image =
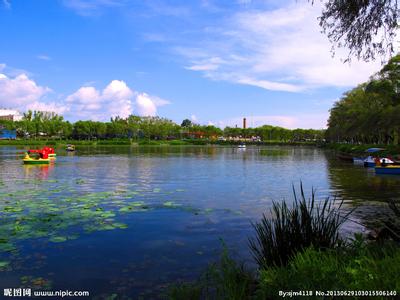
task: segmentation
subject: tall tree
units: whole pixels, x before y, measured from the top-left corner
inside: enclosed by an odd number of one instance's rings
[[[367,61],[376,57],[376,55],[382,56],[393,53],[394,49],[393,41],[398,27],[399,5],[397,0],[329,0],[324,3],[323,11],[320,20],[320,25],[332,43],[337,47],[347,47],[349,50],[349,58],[354,55],[359,59]]]

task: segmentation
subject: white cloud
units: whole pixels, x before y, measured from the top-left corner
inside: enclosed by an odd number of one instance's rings
[[[194,64],[191,66],[184,67],[187,68],[185,69],[196,71],[213,71],[218,69],[221,64],[225,63],[221,58],[217,57],[212,57],[210,58],[209,58],[193,62]]]
[[[10,9],[11,8],[11,4],[9,0],[3,0],[3,4],[5,8]]]
[[[93,82],[89,82],[85,84],[73,93],[66,97],[58,95],[59,102],[46,101],[46,96],[51,92],[50,88],[40,86],[32,79],[23,73],[11,78],[5,74],[4,70],[10,70],[14,72],[16,69],[9,68],[4,64],[0,64],[0,83],[0,108],[13,108],[21,111],[32,110],[36,110],[52,112],[59,114],[64,114],[71,119],[107,120],[111,117],[120,117],[125,118],[134,113],[143,116],[155,116],[157,113],[157,108],[171,103],[170,101],[162,98],[144,93],[134,92],[123,80],[113,80],[101,91],[92,86]]]
[[[259,87],[264,89],[277,91],[298,92],[304,90],[304,87],[300,85],[289,84],[287,83],[274,82],[266,80],[260,80],[249,78],[244,78],[246,77],[237,79],[238,83],[250,85]]]
[[[42,55],[37,55],[36,58],[42,60],[46,60],[47,61],[52,60],[50,59],[52,58],[47,55],[41,54]]]
[[[150,96],[145,93],[141,93],[136,96],[136,107],[137,111],[140,116],[155,116],[156,114],[157,108],[155,104],[152,100]]]
[[[75,115],[76,117],[86,119],[103,120],[113,117],[119,116],[124,118],[129,116],[132,112],[132,101],[133,91],[128,87],[124,81],[117,80],[113,80],[104,88],[102,92],[98,91],[95,87],[89,86],[84,86],[80,88],[74,93],[70,95],[66,98],[66,102],[70,107],[70,113]]]
[[[9,78],[4,74],[0,74],[0,107],[12,107],[21,109],[25,109],[27,105],[33,102],[37,101],[46,94],[51,91],[48,87],[44,87],[37,85],[35,81],[31,79],[25,74],[21,74],[13,78]]]
[[[21,74],[13,78],[12,78],[0,73],[0,107],[11,108],[16,109],[22,112],[28,110],[54,112],[58,114],[63,114],[69,110],[68,106],[63,103],[58,103],[52,102],[48,103],[43,101],[43,98],[52,90],[47,87],[39,86],[34,80],[29,78],[26,74]],[[0,67],[5,68],[4,64]]]
[[[143,116],[155,116],[157,113],[157,107],[169,104],[171,102],[156,96],[152,96],[145,93],[138,93],[129,88],[125,82],[120,80],[112,80],[101,92],[92,86],[84,86],[80,88],[74,93],[70,95],[66,98],[66,102],[70,108],[68,113],[75,118],[101,120],[106,120],[112,117],[121,116],[119,117],[125,118],[134,113]]]
[[[123,0],[63,0],[64,5],[69,8],[73,10],[78,14],[82,16],[92,16],[101,14],[102,9],[106,8],[117,7],[124,5],[125,1]]]
[[[197,123],[198,121],[198,119],[196,115],[192,114],[191,116],[191,120],[193,123]]]
[[[326,36],[322,34],[317,19],[321,12],[320,4],[316,2],[313,6],[305,0],[274,10],[262,10],[244,9],[217,25],[209,26],[203,34],[203,38],[193,41],[185,42],[185,46],[175,47],[175,51],[187,60],[185,68],[191,70],[203,73],[204,76],[213,80],[220,80],[255,86],[269,90],[295,92],[324,87],[351,87],[368,80],[369,76],[381,68],[380,62],[365,62],[353,60],[351,64],[343,64],[342,59],[347,58],[347,49],[338,49],[335,58],[331,54],[331,45]],[[240,1],[245,4],[251,1]]]
[[[80,111],[78,112],[84,113],[89,111],[93,111],[101,109],[101,102],[102,100],[99,92],[93,87],[85,86],[80,88],[74,93],[66,98],[66,102],[70,105],[75,106],[75,111]]]
[[[49,103],[39,102],[40,101],[35,101],[35,102],[28,104],[26,108],[29,110],[36,111],[49,112],[53,112],[59,115],[62,115],[70,109],[64,104],[58,104],[53,102]]]

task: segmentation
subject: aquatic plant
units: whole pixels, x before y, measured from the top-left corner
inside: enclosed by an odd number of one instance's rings
[[[252,253],[260,269],[275,265],[279,266],[287,264],[290,258],[305,248],[312,246],[318,249],[331,249],[335,248],[342,243],[339,233],[339,229],[351,212],[341,216],[341,208],[344,201],[340,201],[336,206],[336,199],[331,200],[329,197],[320,202],[316,201],[314,188],[311,194],[311,198],[307,200],[303,188],[302,184],[300,184],[300,199],[298,199],[296,190],[293,186],[294,202],[292,207],[289,207],[286,201],[278,202],[274,202],[271,210],[272,218],[268,218],[264,213],[261,221],[253,224],[257,236],[249,238],[249,245]]]
[[[225,244],[223,242],[223,249],[219,261],[208,266],[207,269],[197,282],[191,283],[182,283],[170,286],[166,297],[173,300],[188,299],[194,300],[201,299],[242,300],[249,299],[253,293],[252,289],[254,288],[255,279],[251,272],[247,271],[243,265],[236,262],[229,254],[229,252]]]

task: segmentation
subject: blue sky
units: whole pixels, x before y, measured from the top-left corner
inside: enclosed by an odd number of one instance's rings
[[[381,67],[379,62],[366,63],[353,60],[351,65],[341,63],[347,54],[346,50],[339,50],[334,58],[330,52],[331,46],[320,30],[317,19],[321,9],[318,3],[313,6],[307,1],[249,0],[150,1],[128,0],[45,0],[36,1],[0,0],[0,108],[13,108],[22,111],[29,109],[56,111],[72,121],[79,119],[109,120],[110,116],[135,114],[167,117],[179,123],[186,117],[199,123],[223,126],[241,124],[241,117],[247,117],[250,126],[269,124],[293,128],[324,128],[333,102],[341,97],[343,92],[366,80]]]

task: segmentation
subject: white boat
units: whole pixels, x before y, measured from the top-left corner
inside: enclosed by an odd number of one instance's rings
[[[364,166],[367,167],[375,167],[376,163],[375,162],[375,158],[371,156],[368,156],[364,161]],[[393,163],[395,162],[388,158],[380,158],[380,163],[384,165],[387,164],[395,164]]]
[[[243,148],[241,149],[246,148],[246,145],[244,144],[240,144],[239,143],[238,148]]]

